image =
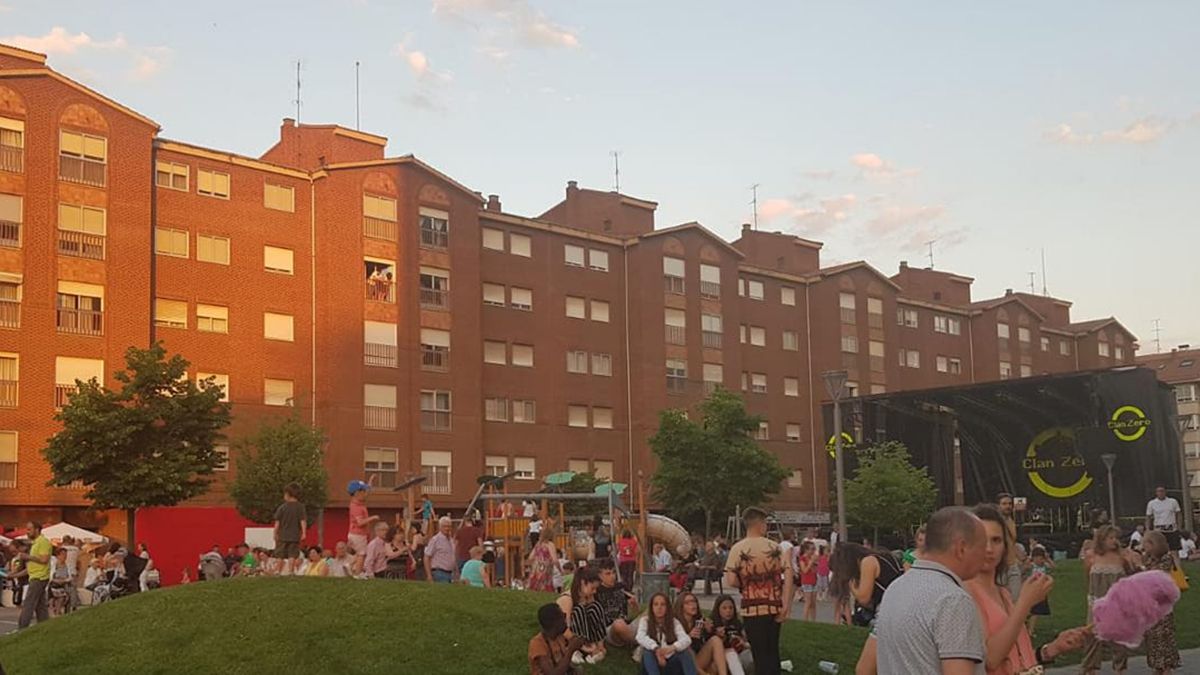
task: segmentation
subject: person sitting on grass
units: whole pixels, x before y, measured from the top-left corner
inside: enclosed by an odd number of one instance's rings
[[[682,670],[684,675],[697,675],[696,665],[690,648],[691,638],[673,614],[668,597],[665,593],[656,593],[651,597],[648,612],[639,619],[637,633],[637,641],[642,651],[640,661],[647,675],[662,675],[669,672]]]
[[[749,646],[741,620],[737,610],[736,603],[730,595],[719,595],[715,601],[711,615],[711,623],[714,634],[722,640],[724,648],[724,656],[729,675],[744,675],[744,667],[740,656]]]
[[[677,598],[674,610],[675,615],[691,639],[691,647],[698,670],[705,673],[716,673],[720,675],[728,675],[728,669],[725,657],[725,650],[722,638],[715,634],[712,623],[702,615],[697,597],[692,592],[683,592]]]
[[[469,559],[464,563],[460,573],[460,583],[480,588],[490,588],[492,585],[488,571],[482,559],[484,551],[481,546],[476,545],[469,549]]]
[[[636,638],[636,629],[625,619],[629,614],[638,612],[636,597],[618,583],[616,565],[612,558],[602,558],[597,564],[601,584],[597,590],[596,597],[604,611],[607,630],[607,643],[616,646],[625,646],[634,645]]]
[[[307,563],[303,575],[310,577],[322,577],[329,576],[329,567],[322,554],[322,547],[314,545],[308,549],[307,556]]]
[[[541,631],[529,641],[527,654],[531,675],[574,675],[579,672],[572,663],[572,656],[584,645],[584,638],[576,635],[569,638],[565,635],[567,631],[566,618],[559,606],[549,602],[538,609],[538,619]]]
[[[579,569],[575,575],[570,590],[559,597],[557,604],[568,619],[568,626],[572,633],[583,638],[585,642],[580,651],[573,655],[573,662],[577,665],[599,663],[606,655],[605,641],[607,632],[603,608],[596,599],[596,594],[600,584],[599,575],[594,568],[585,566]]]

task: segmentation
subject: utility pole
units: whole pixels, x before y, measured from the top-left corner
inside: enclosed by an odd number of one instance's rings
[[[619,160],[620,152],[615,150],[609,152],[613,159],[614,165],[614,191],[620,193],[620,181]]]
[[[360,89],[359,85],[360,79],[360,61],[355,61],[355,107],[356,119],[355,130],[361,130],[360,115]]]
[[[1036,294],[1035,277],[1035,272],[1031,271],[1028,272],[1029,278],[1029,286],[1031,294]]]
[[[301,120],[301,62],[298,58],[296,62],[296,97],[294,101],[296,108],[296,121],[298,125]]]
[[[1046,281],[1046,273],[1045,250],[1042,246],[1041,251],[1042,282],[1042,290],[1043,296],[1048,296],[1048,293]]]
[[[1154,326],[1153,330],[1155,338],[1156,353],[1161,353],[1161,332],[1160,319],[1155,318],[1153,321]]]
[[[928,248],[929,269],[934,269],[934,245],[937,241],[936,239],[925,242]]]
[[[757,188],[761,185],[757,183],[751,186],[752,196],[752,221],[754,230],[758,229],[757,195]]]

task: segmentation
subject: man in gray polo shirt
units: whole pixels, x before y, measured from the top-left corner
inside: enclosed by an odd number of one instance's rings
[[[978,609],[970,594],[962,588],[962,582],[975,576],[983,566],[987,538],[982,522],[965,508],[947,507],[936,512],[927,523],[925,552],[910,570],[891,584],[884,595],[871,639],[864,651],[864,659],[872,648],[876,652],[877,672],[881,675],[983,675],[986,652],[985,637]]]

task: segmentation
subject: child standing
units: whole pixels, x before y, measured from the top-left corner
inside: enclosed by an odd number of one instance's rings
[[[1168,675],[1175,669],[1181,667],[1181,661],[1176,639],[1174,614],[1170,613],[1145,633],[1144,642],[1146,650],[1147,665],[1158,675]],[[1161,531],[1153,530],[1143,536],[1142,545],[1145,556],[1145,570],[1159,570],[1169,573],[1175,569],[1175,562],[1166,539]]]
[[[1032,547],[1028,565],[1029,576],[1042,575],[1051,576],[1055,567],[1046,550],[1043,546],[1037,545]],[[1027,621],[1027,626],[1030,636],[1034,634],[1035,626],[1039,616],[1051,616],[1048,598],[1033,606]]]
[[[299,501],[300,485],[294,482],[285,487],[282,504],[278,507],[274,515],[274,533],[275,545],[274,556],[282,561],[281,575],[292,575],[295,560],[301,556],[300,545],[306,535],[306,512],[304,504]]]
[[[826,546],[823,545],[819,547],[819,552],[817,560],[817,590],[819,600],[824,601],[827,599],[829,586],[830,574],[829,557]]]

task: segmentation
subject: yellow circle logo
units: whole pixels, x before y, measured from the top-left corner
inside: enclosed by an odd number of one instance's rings
[[[1090,486],[1093,480],[1087,471],[1085,463],[1075,448],[1075,435],[1072,429],[1065,427],[1056,427],[1040,432],[1030,443],[1022,464],[1032,484],[1040,491],[1049,496],[1056,498],[1068,498],[1079,494]],[[1042,474],[1051,474],[1055,477],[1053,483]]]
[[[847,432],[843,431],[842,434],[842,439],[843,449],[846,450],[852,449],[856,443],[854,437]],[[836,458],[836,435],[831,435],[827,443],[827,448],[830,458]]]
[[[1142,437],[1152,422],[1139,407],[1132,405],[1124,405],[1114,411],[1108,424],[1108,428],[1120,439],[1128,442],[1135,441]]]

